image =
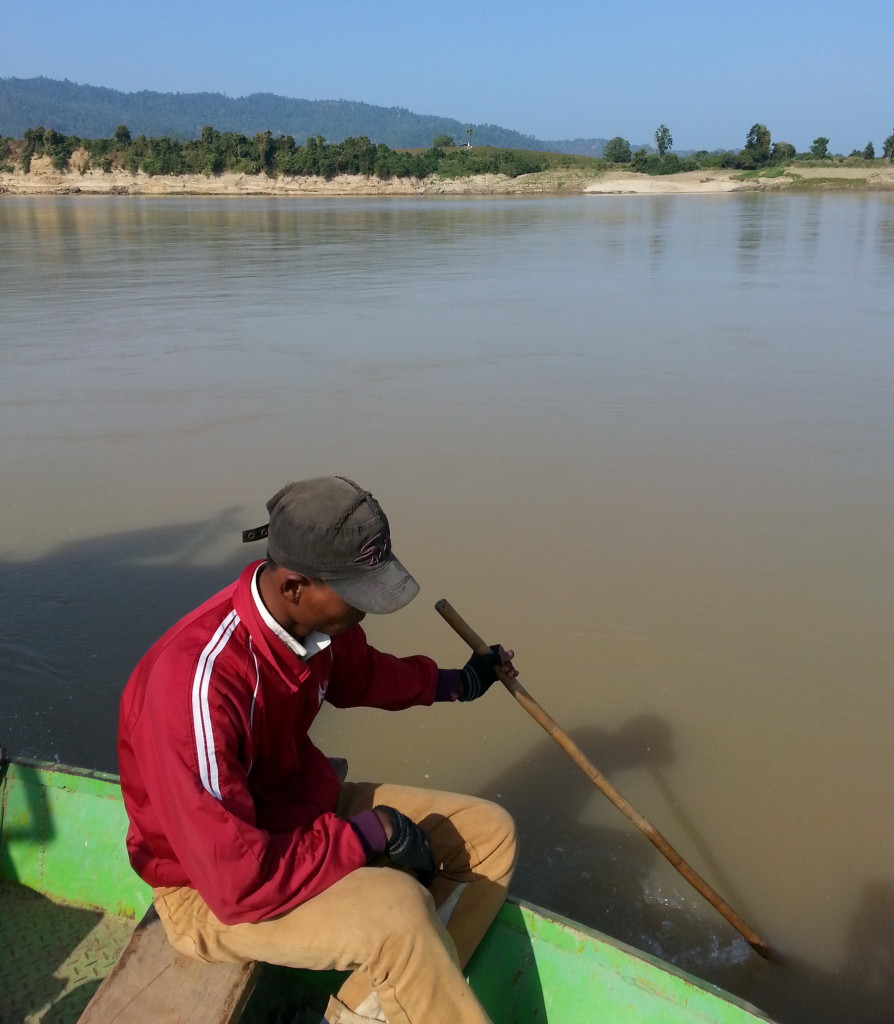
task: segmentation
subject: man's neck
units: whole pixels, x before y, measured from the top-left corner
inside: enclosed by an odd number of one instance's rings
[[[283,600],[276,585],[275,577],[267,569],[266,565],[262,566],[257,578],[258,593],[265,607],[274,620],[292,636],[301,641],[312,631],[308,628],[302,626],[294,621],[285,609]]]
[[[332,639],[327,635],[315,630],[306,630],[299,635],[298,629],[302,628],[290,620],[288,624],[283,624],[275,617],[270,605],[275,606],[277,594],[270,595],[272,574],[267,574],[267,598],[263,597],[262,588],[265,574],[262,567],[254,576],[252,582],[252,599],[261,617],[280,640],[287,647],[301,659],[306,662],[315,655],[329,647]]]

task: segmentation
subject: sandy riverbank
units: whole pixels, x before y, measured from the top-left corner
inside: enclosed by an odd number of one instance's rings
[[[357,196],[494,195],[551,195],[570,194],[613,195],[711,194],[744,191],[781,191],[805,189],[894,190],[894,164],[877,168],[832,167],[797,167],[776,178],[742,178],[741,172],[697,171],[665,176],[651,176],[620,170],[594,174],[578,169],[551,170],[512,178],[501,175],[478,175],[464,178],[388,179],[349,175],[327,179],[320,177],[273,178],[242,174],[158,176],[122,171],[54,171],[47,158],[34,159],[30,173],[0,173],[0,195],[20,195],[249,196]]]
[[[740,171],[718,171],[702,170],[664,176],[651,176],[626,172],[608,172],[584,188],[585,193],[609,195],[640,194],[704,194],[749,191],[774,192],[808,190],[894,190],[894,165],[886,165],[880,169],[853,167],[793,167],[778,177],[743,178]]]

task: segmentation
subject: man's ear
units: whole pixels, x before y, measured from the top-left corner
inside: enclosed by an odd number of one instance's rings
[[[299,573],[290,571],[285,574],[280,582],[280,591],[285,600],[292,604],[299,605],[303,591],[311,584],[309,578]]]

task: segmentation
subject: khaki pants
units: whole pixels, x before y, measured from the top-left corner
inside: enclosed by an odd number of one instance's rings
[[[477,798],[415,788],[367,783],[344,783],[337,813],[345,818],[379,804],[391,805],[418,823],[429,833],[439,873],[429,892],[409,874],[387,867],[365,867],[354,871],[307,902],[273,920],[227,926],[219,922],[196,891],[186,887],[155,889],[155,904],[171,943],[182,953],[211,961],[259,961],[314,970],[334,969],[353,972],[327,1007],[326,1019],[332,1024],[386,1019],[390,1024],[484,1024],[489,1020],[463,977],[462,970],[503,903],[516,858],[514,824],[503,808]]]

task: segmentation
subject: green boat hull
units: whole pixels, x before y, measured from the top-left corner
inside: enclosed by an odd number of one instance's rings
[[[496,1024],[590,1024],[594,1021],[654,1022],[658,1024],[739,1024],[769,1020],[753,1007],[642,952],[521,901],[507,900],[467,969],[470,984]],[[150,904],[150,890],[131,872],[124,847],[126,819],[116,776],[33,761],[3,762],[0,807],[0,879],[3,896],[13,905],[11,894],[40,893],[44,904],[91,912],[122,923],[118,944],[126,942],[128,930]],[[276,1007],[289,1010],[319,1007],[338,982],[338,975],[266,968],[243,1018],[248,1022],[276,1019]],[[53,1021],[75,1020],[99,979],[75,965],[64,990],[71,1017],[54,1005]],[[37,983],[32,1003],[25,1006],[22,1019],[40,1021],[47,1007],[38,1003],[48,988]],[[105,959],[88,952],[94,972],[105,973],[119,950],[111,947]],[[56,953],[46,965],[35,963],[34,970],[59,975]],[[87,986],[80,1001],[76,998],[78,985]],[[40,929],[36,914],[24,914]]]

